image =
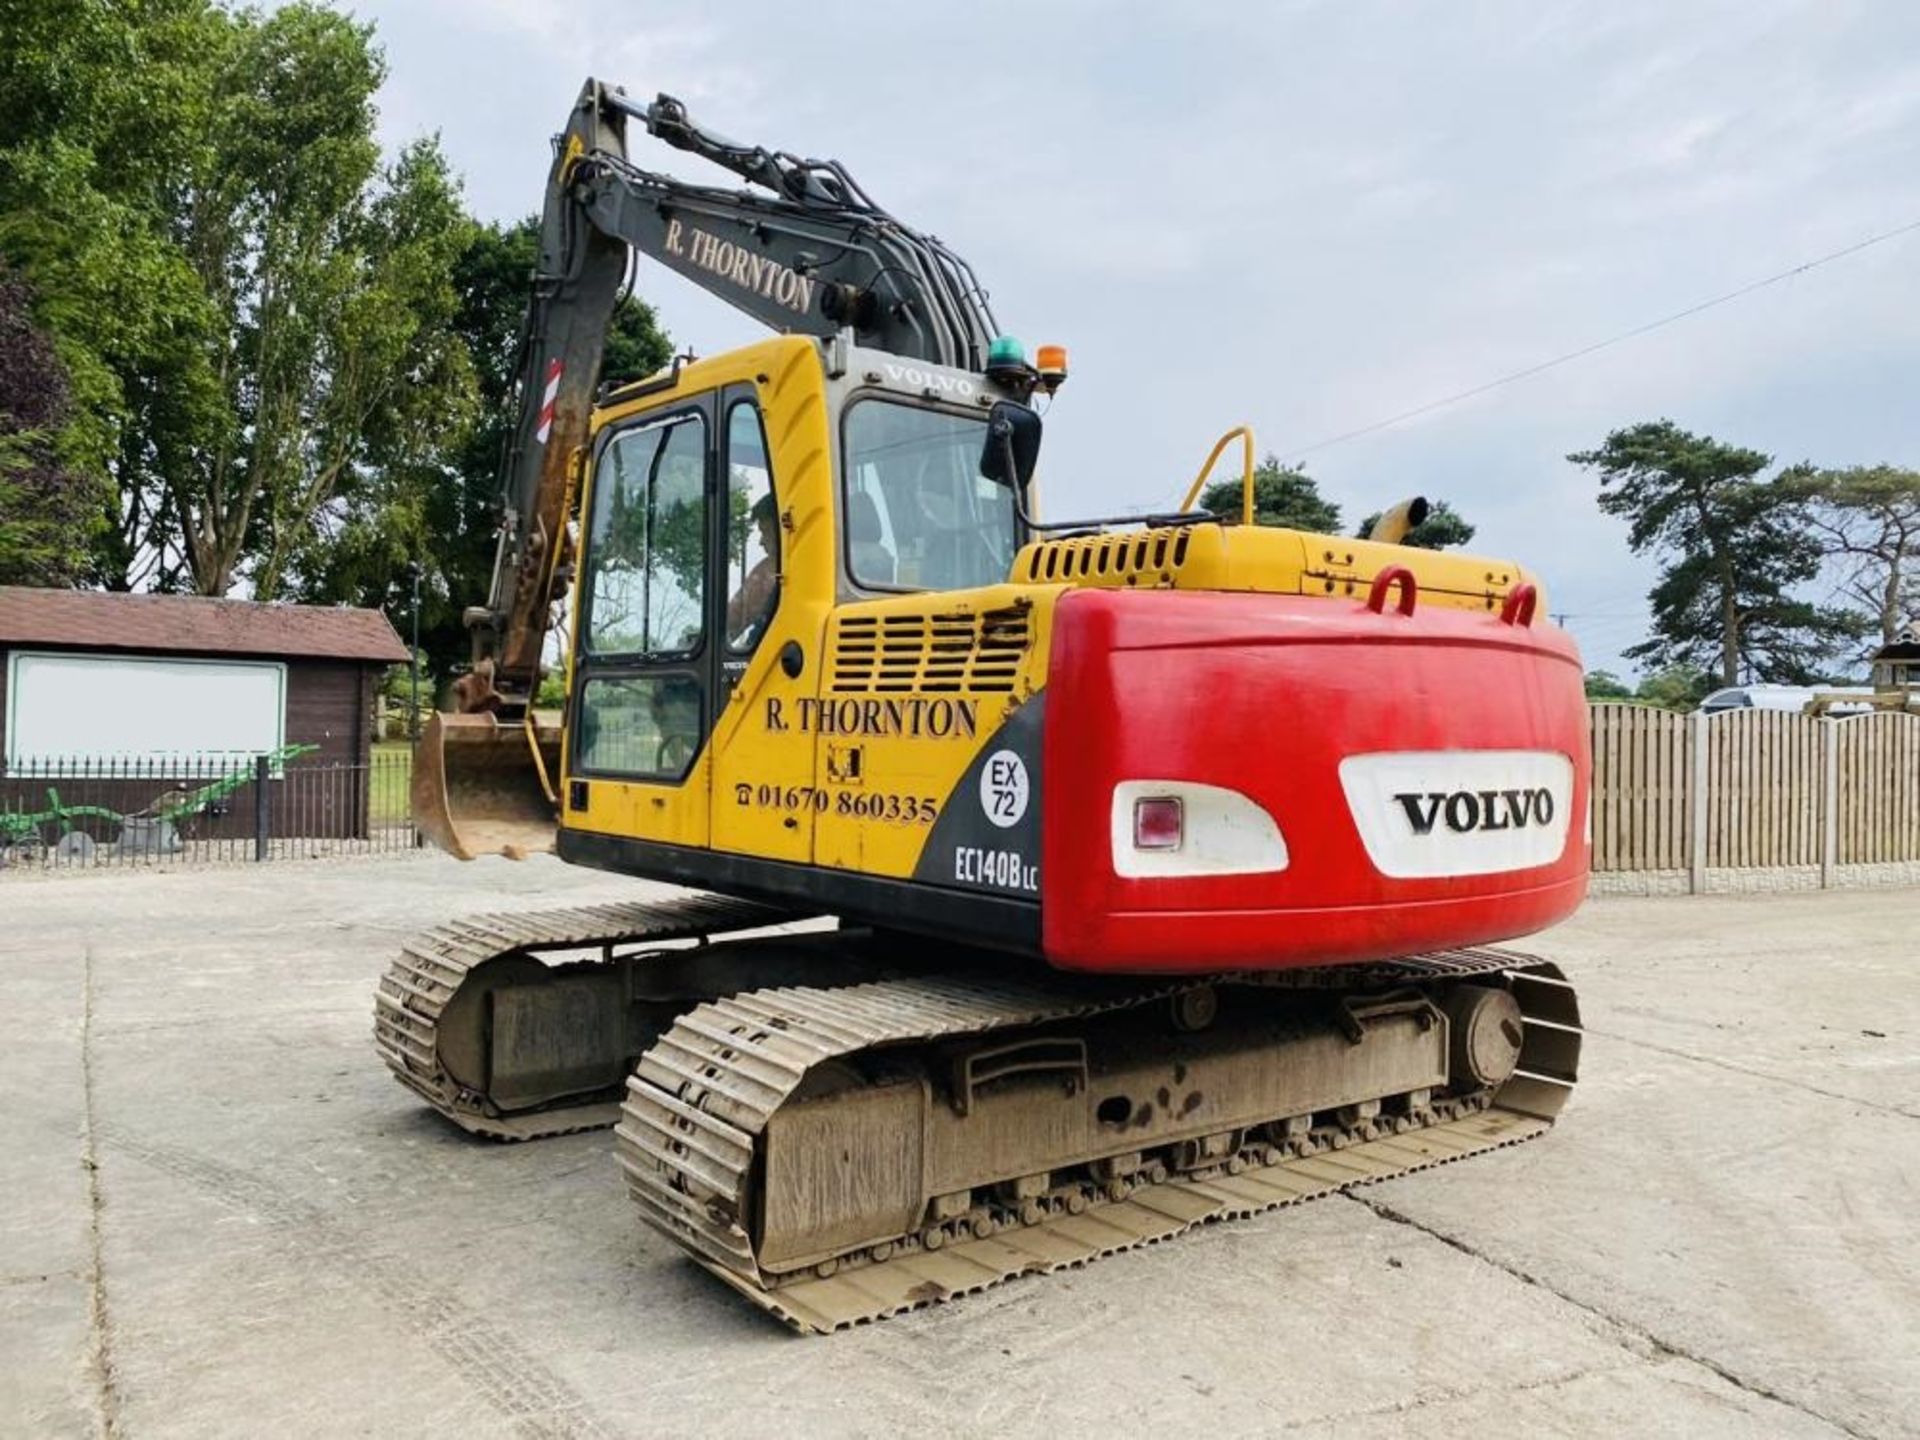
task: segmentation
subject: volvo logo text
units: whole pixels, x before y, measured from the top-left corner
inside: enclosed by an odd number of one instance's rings
[[[913,385],[925,391],[971,398],[976,391],[972,380],[916,367],[887,362],[882,366],[893,383]]]
[[[1428,836],[1440,822],[1455,833],[1517,829],[1551,825],[1555,811],[1553,795],[1544,787],[1518,789],[1439,792],[1403,792],[1394,794],[1416,836]]]
[[[1566,855],[1570,821],[1581,804],[1575,764],[1569,755],[1551,751],[1507,750],[1383,751],[1343,757],[1340,763],[1341,783],[1352,819],[1374,867],[1385,877],[1404,879],[1506,874],[1554,864]]]

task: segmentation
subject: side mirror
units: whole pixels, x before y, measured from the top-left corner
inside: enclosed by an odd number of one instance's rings
[[[980,476],[1015,490],[1017,496],[1023,497],[1035,471],[1042,435],[1042,423],[1039,415],[1027,406],[1008,400],[999,400],[992,406],[979,466]]]

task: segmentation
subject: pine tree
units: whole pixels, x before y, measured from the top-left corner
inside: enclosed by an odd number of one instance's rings
[[[1820,544],[1796,519],[1797,496],[1792,485],[1761,477],[1772,457],[1683,430],[1666,418],[1615,431],[1595,450],[1573,453],[1568,460],[1598,472],[1601,510],[1627,520],[1632,551],[1657,555],[1664,566],[1650,596],[1654,634],[1624,653],[1656,670],[1689,663],[1710,669],[1728,686],[1752,680],[1803,684],[1819,680],[1840,647],[1863,632],[1862,618],[1853,612],[1820,607],[1795,596],[1794,588],[1815,578],[1821,562]]]

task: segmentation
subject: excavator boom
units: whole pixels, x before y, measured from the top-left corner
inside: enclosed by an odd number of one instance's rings
[[[872,201],[838,162],[809,160],[728,141],[695,125],[679,101],[663,95],[643,107],[612,86],[588,80],[556,145],[542,215],[540,253],[523,334],[515,431],[502,467],[502,539],[488,606],[470,615],[477,662],[492,660],[491,689],[508,712],[522,707],[537,682],[545,634],[569,571],[564,529],[579,495],[570,486],[572,459],[585,445],[608,328],[634,257],[645,255],[776,331],[832,337],[908,359],[973,370],[983,367],[996,328],[983,291],[967,264],[944,245],[897,220]],[[732,170],[758,188],[741,190],[695,184],[637,166],[627,156],[630,118],[666,144]]]

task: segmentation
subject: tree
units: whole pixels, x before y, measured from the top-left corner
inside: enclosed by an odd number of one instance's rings
[[[434,141],[415,141],[383,172],[373,131],[373,96],[386,71],[370,30],[328,10],[296,3],[263,18],[244,13],[215,84],[210,143],[184,206],[185,244],[219,321],[210,343],[220,389],[235,422],[210,451],[168,455],[158,478],[181,528],[196,590],[224,594],[247,564],[256,596],[279,599],[306,552],[338,517],[332,506],[369,469],[415,456],[458,428],[471,388],[451,322],[456,304],[450,273],[465,236],[458,190]]]
[[[224,421],[203,342],[212,314],[177,234],[180,206],[204,149],[212,84],[236,22],[204,0],[144,0],[139,4],[71,0],[7,4],[0,47],[0,250],[34,287],[37,319],[48,330],[71,385],[71,413],[60,443],[68,467],[92,483],[99,501],[93,578],[122,589],[139,582],[167,585],[181,557],[150,551],[138,561],[139,538],[164,520],[147,512],[147,498],[124,484],[118,502],[103,483],[131,457],[141,460],[161,434],[178,449],[211,443]]]
[[[393,486],[397,470],[422,464],[464,430],[473,384],[452,320],[458,303],[449,278],[467,233],[457,187],[433,141],[415,141],[383,168],[374,132],[373,96],[386,71],[370,29],[315,3],[230,12],[199,0],[48,0],[8,23],[0,67],[0,249],[18,258],[41,292],[40,312],[73,376],[76,463],[114,480],[113,526],[99,541],[93,572],[102,584],[224,593],[243,580],[269,600],[301,589],[361,510],[359,491]]]
[[[31,289],[0,262],[0,584],[67,586],[78,583],[86,570],[92,533],[104,518],[103,485],[70,466],[61,453],[71,407],[69,382],[49,336],[32,321]]]
[[[91,512],[62,527],[64,539],[94,534],[87,578],[111,588],[192,589],[216,595],[244,583],[257,595],[375,604],[406,613],[409,563],[423,564],[422,621],[437,670],[466,652],[460,609],[484,598],[494,550],[496,476],[535,248],[535,226],[476,227],[464,214],[457,184],[434,141],[414,141],[382,165],[372,100],[386,70],[371,30],[316,2],[233,10],[207,0],[0,0],[0,251],[35,290],[34,316],[68,375],[67,422],[52,442]],[[671,351],[646,307],[626,300],[615,315],[603,376],[633,378],[663,366]],[[10,440],[3,484],[19,487],[24,444]]]
[[[265,593],[301,592],[358,555],[373,561],[382,555],[403,573],[409,552],[398,540],[420,528],[426,497],[442,482],[475,417],[477,398],[472,362],[455,325],[459,302],[452,274],[471,227],[437,144],[418,141],[401,153],[363,217],[359,242],[366,272],[351,302],[342,307],[323,342],[323,353],[340,366],[312,408],[307,437],[267,517],[266,534],[253,540],[255,590]]]
[[[1285,466],[1272,454],[1259,463],[1254,472],[1255,524],[1329,534],[1339,532],[1339,506],[1321,497],[1316,482],[1302,470]],[[1208,484],[1200,499],[1200,508],[1221,516],[1229,523],[1238,523],[1243,513],[1243,481],[1237,477]]]
[[[420,641],[435,674],[446,674],[467,661],[471,644],[461,615],[466,607],[486,601],[496,550],[500,462],[516,419],[514,386],[519,374],[520,336],[538,252],[538,220],[531,217],[512,225],[466,225],[450,273],[455,306],[450,324],[471,371],[475,397],[458,431],[387,485],[366,493],[350,522],[337,529],[326,551],[326,563],[304,577],[301,594],[309,600],[366,605],[407,616],[411,602],[406,566],[416,561],[423,566]],[[637,380],[662,368],[671,357],[671,345],[648,306],[630,297],[618,307],[610,325],[601,376],[604,381]]]
[[[1677,663],[1642,677],[1636,696],[1646,703],[1677,711],[1692,711],[1715,686],[1714,678],[1698,666]]]
[[[1400,543],[1411,546],[1436,550],[1470,543],[1477,529],[1457,513],[1446,500],[1432,502],[1421,523],[1410,530]],[[1381,517],[1381,512],[1373,512],[1362,521],[1357,533],[1363,539]]]
[[[1585,694],[1589,700],[1622,700],[1634,698],[1634,689],[1612,672],[1604,670],[1588,671],[1585,677]]]
[[[1796,523],[1797,498],[1790,485],[1759,478],[1771,457],[1687,432],[1665,419],[1614,431],[1598,449],[1571,454],[1568,460],[1598,472],[1601,510],[1629,521],[1629,544],[1635,553],[1655,553],[1664,560],[1660,578],[1650,593],[1655,633],[1624,653],[1662,668],[1677,664],[1712,665],[1724,685],[1739,684],[1744,676],[1789,683],[1813,682],[1838,646],[1861,631],[1859,616],[1796,599],[1792,589],[1817,575],[1821,552],[1815,539]]]
[[[1920,472],[1882,465],[1831,470],[1800,466],[1784,477],[1803,502],[1802,513],[1834,570],[1839,594],[1871,617],[1883,644],[1893,644],[1906,620],[1920,616]]]

